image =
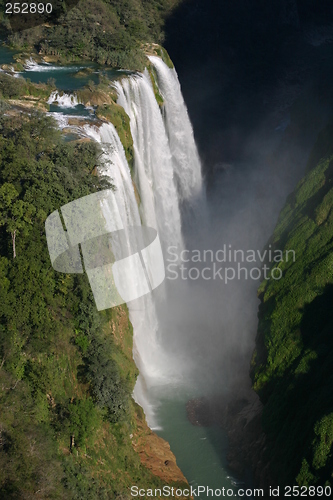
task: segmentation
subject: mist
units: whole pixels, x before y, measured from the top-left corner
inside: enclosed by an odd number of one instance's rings
[[[327,61],[327,49],[333,35],[328,24],[332,13],[326,2],[312,19],[304,6],[291,18],[284,15],[265,17],[265,13],[246,8],[244,1],[231,8],[231,2],[191,2],[185,3],[170,21],[167,47],[176,67],[193,126],[205,177],[205,193],[193,203],[192,211],[184,205],[182,225],[187,259],[194,251],[212,251],[214,255],[225,246],[237,250],[261,252],[268,243],[288,194],[293,190],[305,172],[307,161],[316,136],[332,113],[332,94],[328,83],[333,73],[332,64]],[[210,396],[248,390],[250,386],[249,370],[256,335],[259,300],[256,294],[262,278],[256,279],[233,279],[227,283],[219,278],[171,279],[168,270],[164,290],[153,292],[157,301],[161,344],[179,383],[192,388],[195,394]],[[201,269],[214,265],[210,262],[187,262],[184,267]],[[263,265],[259,260],[246,266],[259,268]],[[230,267],[236,264],[214,262],[220,267]],[[301,115],[300,108],[306,109],[306,120]],[[170,264],[166,253],[166,267]]]
[[[167,299],[161,299],[158,314],[163,350],[168,353],[171,364],[179,375],[179,382],[191,387],[207,396],[225,392],[238,386],[249,386],[250,382],[248,375],[257,327],[257,313],[259,302],[256,293],[264,274],[255,271],[251,279],[250,272],[252,268],[261,269],[263,264],[258,256],[256,262],[246,263],[247,252],[262,253],[277,221],[278,215],[295,180],[293,176],[279,176],[269,166],[265,160],[281,140],[281,132],[272,130],[273,140],[271,145],[257,143],[258,159],[248,162],[216,163],[207,195],[196,201],[194,211],[182,217],[185,240],[184,268],[182,273],[174,262],[182,249],[171,248],[165,256],[167,270],[165,287]],[[236,276],[229,269],[227,281],[224,268],[235,268]],[[239,276],[237,269],[238,261],[243,269]],[[305,167],[302,162],[298,174]],[[227,262],[218,262],[225,256]],[[301,152],[293,150],[294,155]],[[230,262],[228,255],[232,250]],[[236,258],[233,251],[238,251]],[[202,276],[203,268],[207,269]]]

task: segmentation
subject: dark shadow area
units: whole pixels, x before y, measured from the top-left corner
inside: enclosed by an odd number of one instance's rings
[[[209,172],[217,162],[246,161],[254,154],[252,140],[254,135],[265,141],[275,128],[284,126],[283,122],[287,120],[290,106],[306,87],[318,79],[325,68],[322,51],[323,45],[330,36],[326,26],[333,22],[333,4],[325,0],[301,2],[290,0],[264,2],[259,0],[248,3],[244,0],[187,0],[177,9],[167,23],[167,32],[166,46],[177,69],[199,147],[206,168]]]

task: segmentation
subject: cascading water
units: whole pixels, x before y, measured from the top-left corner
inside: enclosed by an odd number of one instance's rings
[[[172,162],[178,190],[178,197],[181,202],[185,200],[190,202],[193,198],[202,194],[202,176],[200,160],[194,138],[193,130],[182,94],[180,85],[177,74],[175,69],[170,69],[159,57],[151,56],[149,58],[157,73],[159,89],[164,100],[165,120],[165,126],[169,141],[169,146],[172,157]]]
[[[193,234],[197,234],[196,228],[204,228],[209,226],[205,191],[203,187],[202,169],[192,127],[182,93],[177,73],[175,68],[169,68],[158,56],[148,56],[155,71],[159,91],[164,101],[162,110],[173,164],[175,182],[177,187],[178,201],[182,217],[183,236],[186,230],[187,245],[196,244],[196,236],[193,240]]]
[[[169,246],[183,247],[183,240],[181,224],[181,204],[199,196],[202,189],[201,167],[193,136],[193,132],[182,96],[176,73],[157,58],[151,58],[161,80],[161,88],[165,101],[165,110],[164,117],[157,103],[148,71],[140,75],[129,76],[114,84],[118,93],[118,102],[125,110],[129,117],[134,146],[134,180],[140,196],[140,205],[137,204],[132,178],[123,147],[114,126],[110,123],[100,126],[88,125],[76,126],[75,131],[100,143],[103,150],[103,165],[100,172],[110,177],[116,189],[115,195],[120,214],[124,225],[133,226],[143,225],[153,227],[158,231],[164,250]],[[154,294],[149,294],[128,303],[129,313],[134,332],[133,345],[133,355],[140,373],[134,391],[134,398],[143,407],[150,427],[157,428],[154,418],[154,410],[147,395],[150,387],[176,379],[175,367],[177,363],[172,365],[164,353],[158,338],[159,326]],[[73,96],[51,94],[50,101],[54,102],[66,99],[66,107],[74,106]],[[60,127],[67,127],[68,122],[64,116],[59,122]],[[108,218],[108,208],[104,206],[104,215]]]
[[[180,250],[184,247],[182,231],[182,214],[198,200],[203,201],[203,186],[200,160],[194,139],[193,132],[181,91],[176,71],[169,68],[160,58],[152,57],[150,59],[157,73],[159,89],[164,99],[163,111],[161,110],[156,100],[150,76],[146,69],[142,75],[129,76],[114,84],[118,94],[118,102],[124,109],[129,117],[134,146],[135,172],[135,179],[141,198],[140,210],[143,223],[157,228],[165,250],[169,247],[176,247]],[[168,371],[163,364],[161,368],[169,381],[178,380],[184,367],[176,352],[172,357],[168,357]],[[165,309],[165,302],[162,308],[156,308],[156,302],[154,304],[158,320],[160,309]],[[157,328],[161,336],[161,323]],[[148,341],[145,347],[149,349]],[[161,346],[160,338],[157,343]]]
[[[134,146],[135,178],[141,198],[141,215],[144,224],[157,228],[161,239],[165,246],[170,245],[182,246],[181,221],[178,196],[174,175],[174,165],[165,125],[150,82],[147,69],[143,75],[130,77],[114,84],[118,93],[118,102],[124,109],[130,118],[130,123]]]
[[[39,64],[31,58],[25,62],[24,66],[24,70],[28,72],[51,72],[56,70],[57,72],[61,71],[64,72],[68,72],[72,70],[76,70],[77,71],[84,68],[84,66],[76,67],[78,66],[59,66],[51,65],[50,63],[44,62],[41,64]]]
[[[64,93],[60,93],[56,91],[52,92],[48,100],[48,104],[56,104],[61,107],[67,108],[71,108],[76,106],[80,104],[79,103],[77,96],[74,94]]]

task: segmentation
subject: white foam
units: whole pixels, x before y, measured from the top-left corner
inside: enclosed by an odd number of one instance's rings
[[[52,112],[53,113],[49,113],[56,121],[59,129],[61,130],[68,127],[69,125],[68,120],[69,118],[70,117],[60,113],[56,113]]]
[[[50,96],[48,100],[48,104],[55,104],[59,106],[59,107],[68,108],[73,108],[80,104],[76,95],[63,92],[65,93],[60,93],[57,91],[53,91]]]
[[[39,64],[31,58],[25,62],[24,66],[24,70],[28,72],[45,72],[58,71],[56,72],[63,71],[70,72],[79,71],[79,70],[84,68],[84,66],[79,67],[77,66],[56,66],[52,65],[49,63],[44,62],[41,64]]]

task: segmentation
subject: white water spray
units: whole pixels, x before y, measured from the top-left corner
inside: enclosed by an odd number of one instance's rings
[[[50,96],[47,102],[49,104],[56,104],[60,107],[67,108],[73,108],[80,104],[78,98],[75,94],[62,93],[56,92],[58,91],[53,91],[50,95]]]

